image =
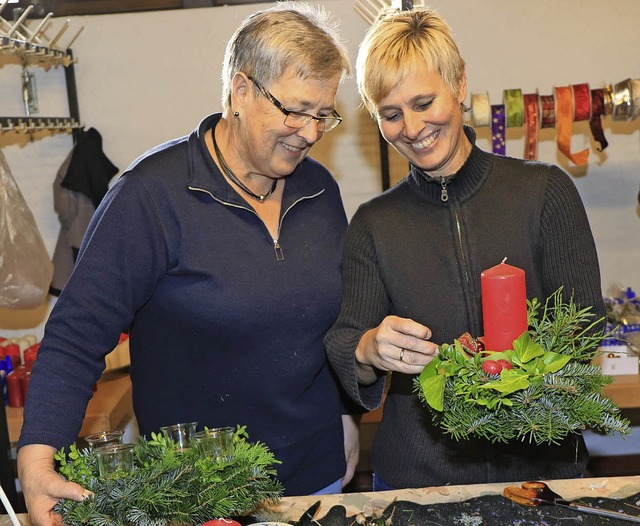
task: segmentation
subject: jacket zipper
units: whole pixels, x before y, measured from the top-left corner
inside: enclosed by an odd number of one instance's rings
[[[279,235],[285,215],[297,204],[302,201],[316,197],[323,193],[324,189],[315,194],[299,198],[295,201],[282,213],[278,226],[278,236],[272,239],[276,261],[284,261],[284,256],[283,249],[279,242]],[[190,190],[203,192],[211,196],[216,201],[226,206],[230,206],[251,212],[260,219],[268,233],[266,226],[258,214],[252,209],[245,206],[223,201],[207,190],[199,187],[187,186]]]

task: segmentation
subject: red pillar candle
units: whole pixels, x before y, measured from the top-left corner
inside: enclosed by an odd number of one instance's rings
[[[526,286],[524,270],[507,264],[503,262],[482,272],[481,277],[482,305],[484,332],[483,342],[487,350],[501,351],[513,348],[513,342],[523,333],[528,330],[526,301]]]
[[[7,375],[6,379],[7,393],[8,405],[11,407],[22,407],[24,404],[24,399],[22,393],[20,373],[16,371],[12,371]]]

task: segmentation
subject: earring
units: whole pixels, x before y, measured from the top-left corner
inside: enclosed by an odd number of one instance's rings
[[[234,111],[233,114],[234,117],[238,119],[240,114],[238,113],[240,112]]]

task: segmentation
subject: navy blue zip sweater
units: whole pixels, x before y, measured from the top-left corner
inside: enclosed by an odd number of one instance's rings
[[[159,146],[135,161],[110,190],[93,217],[82,246],[76,268],[50,316],[33,373],[19,446],[36,442],[60,448],[76,440],[93,385],[103,371],[105,354],[116,346],[120,332],[129,329],[134,410],[142,435],[159,430],[159,426],[197,420],[198,428],[245,424],[251,440],[264,441],[282,463],[277,470],[289,496],[317,491],[343,476],[345,467],[339,387],[332,376],[323,347],[323,337],[338,314],[340,299],[340,263],[343,237],[347,222],[336,182],[324,167],[307,157],[285,181],[278,241],[285,259],[277,261],[272,236],[250,205],[226,183],[206,149],[203,134],[217,123],[219,115],[208,116],[192,134]]]

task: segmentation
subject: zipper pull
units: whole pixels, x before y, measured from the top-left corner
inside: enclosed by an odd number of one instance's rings
[[[274,250],[277,262],[278,261],[282,261],[284,260],[284,256],[282,248],[277,240],[274,240]]]
[[[446,203],[449,199],[447,187],[447,183],[444,177],[442,177],[441,180],[441,189],[442,187],[441,194],[441,201]]]

